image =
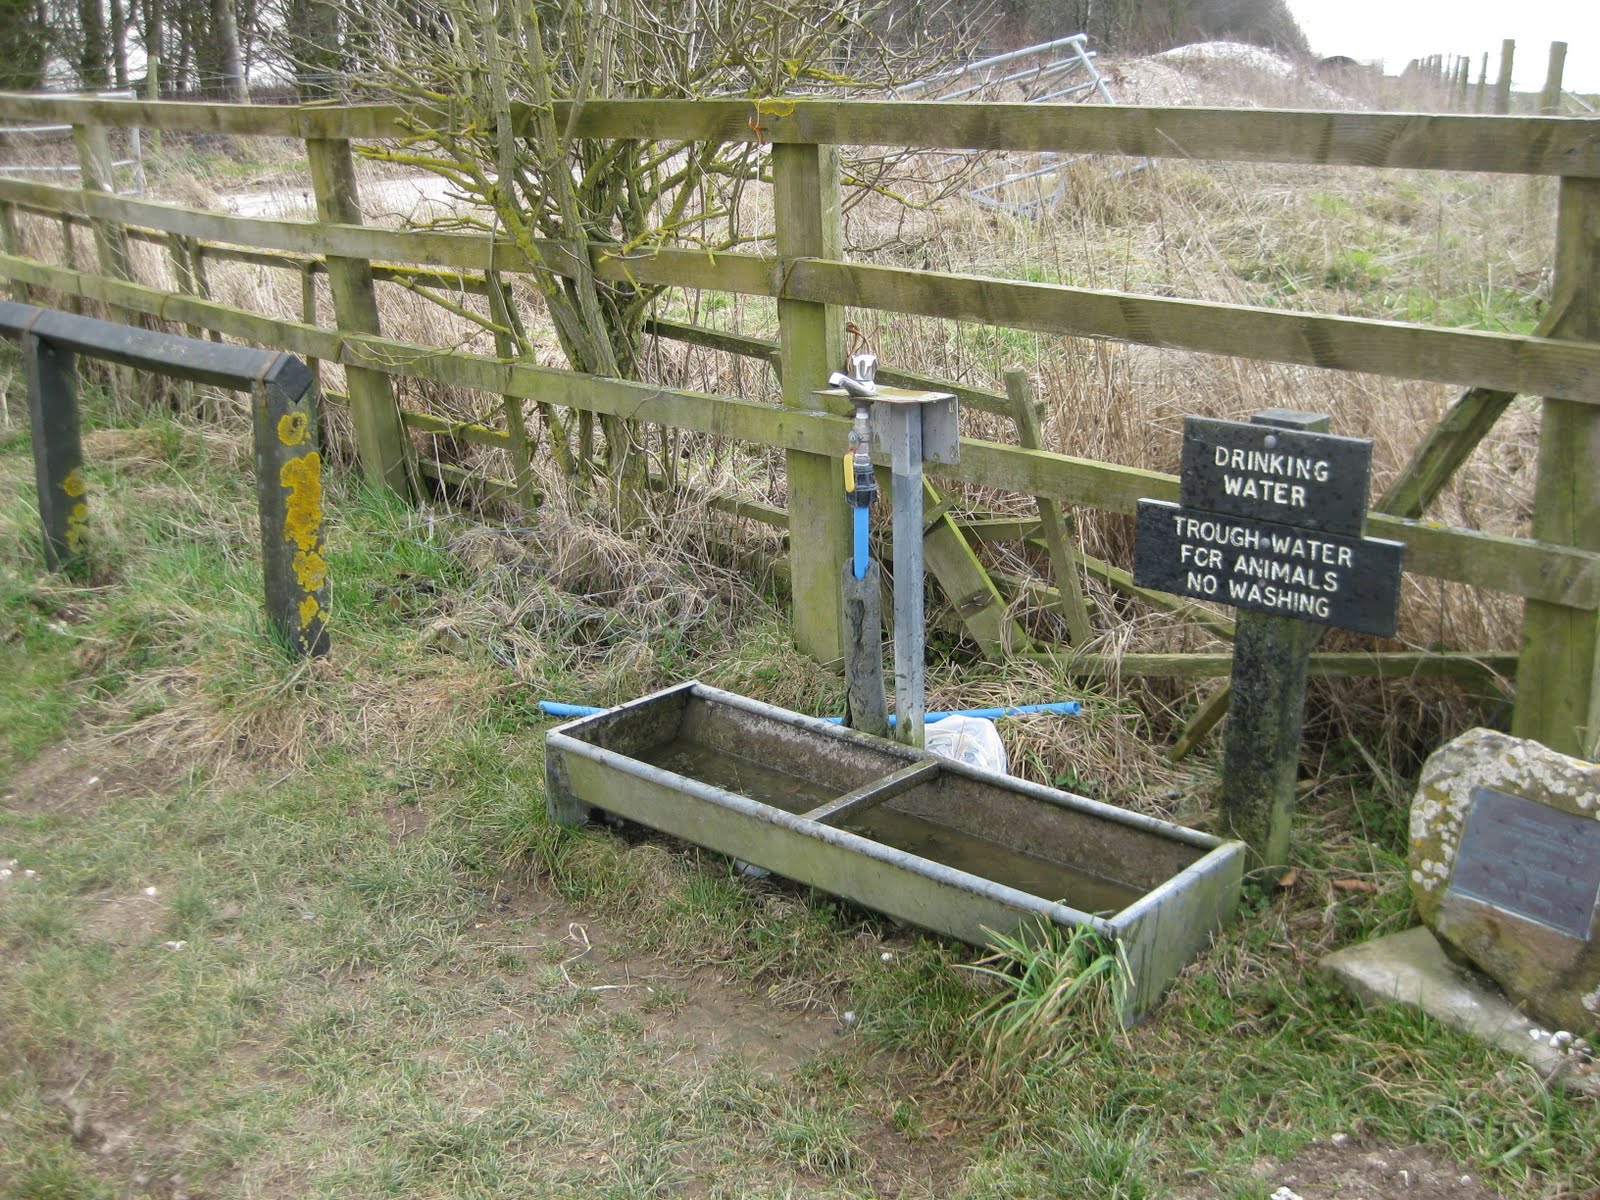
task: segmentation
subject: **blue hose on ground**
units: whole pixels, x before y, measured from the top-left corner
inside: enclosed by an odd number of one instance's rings
[[[951,716],[976,717],[989,719],[1035,713],[1050,713],[1062,715],[1080,715],[1081,703],[1077,701],[1063,701],[1036,704],[956,710],[926,713],[926,723],[934,723]],[[539,709],[547,715],[574,718],[594,715],[606,710],[600,707],[577,705],[541,699]],[[834,716],[821,718],[831,723],[842,724],[843,717]],[[896,719],[891,713],[889,720],[892,725]]]
[[[606,710],[600,707],[579,705],[547,700],[540,700],[539,705],[540,710],[547,715],[562,717],[575,718],[595,715]]]

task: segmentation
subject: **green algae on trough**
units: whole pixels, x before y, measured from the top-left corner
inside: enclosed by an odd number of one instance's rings
[[[1178,972],[1200,953],[1237,907],[1244,846],[1061,791],[998,775],[693,682],[551,729],[546,744],[547,796],[553,820],[580,824],[596,809],[669,833],[925,928],[980,945],[1042,919],[1067,927],[1085,926],[1121,944],[1131,974],[1125,1017],[1132,1020],[1152,1007]]]

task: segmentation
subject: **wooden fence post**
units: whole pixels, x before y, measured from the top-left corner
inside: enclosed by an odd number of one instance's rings
[[[1600,613],[1530,600],[1526,603],[1512,732],[1540,741],[1563,753],[1593,758],[1600,745]],[[1600,552],[1600,408],[1584,403],[1545,399],[1542,407],[1538,467],[1531,535],[1537,540]],[[1600,179],[1562,178],[1559,190],[1553,308],[1565,314],[1554,336],[1600,343]]]
[[[842,436],[835,456],[788,451],[786,461],[794,636],[797,648],[822,662],[840,660],[844,647],[840,571],[850,555],[850,526],[839,463],[848,448]],[[772,145],[777,249],[780,265],[801,257],[839,258],[842,246],[839,155],[836,147],[806,144]],[[822,406],[812,392],[825,386],[830,373],[843,367],[843,334],[839,311],[831,305],[778,298],[782,393],[785,406],[816,410]]]
[[[116,195],[113,161],[106,129],[101,125],[74,124],[73,135],[80,166],[80,182],[82,190]],[[90,218],[99,273],[111,279],[132,281],[133,277],[129,245],[125,228],[113,221]],[[125,324],[140,324],[140,317],[133,312],[108,303],[104,309],[111,318]],[[132,376],[119,368],[111,367],[111,377],[115,390],[125,391],[132,387]],[[80,302],[73,311],[82,311]]]
[[[105,127],[97,125],[76,124],[72,130],[79,160],[81,190],[116,194],[112,156]],[[132,279],[128,243],[125,230],[114,222],[91,218],[100,274],[119,280]]]
[[[1509,114],[1511,105],[1511,94],[1515,39],[1504,39],[1502,46],[1499,74],[1494,97],[1494,113],[1500,115]]]
[[[77,574],[85,560],[88,515],[79,422],[74,384],[74,356],[27,332],[21,339],[27,380],[38,501],[46,563],[50,569]]]
[[[319,265],[314,259],[302,263],[299,271],[301,290],[301,318],[303,323],[313,326],[318,324],[317,292],[315,275]],[[312,386],[320,393],[322,384],[320,359],[309,358],[305,361],[312,375]]]
[[[1541,96],[1540,109],[1541,115],[1558,115],[1561,110],[1562,86],[1567,43],[1554,40],[1551,44],[1546,80]]]
[[[159,17],[147,24],[144,43],[147,48],[146,91],[145,99],[152,101],[160,100],[160,80],[162,75],[160,53]],[[162,145],[162,134],[160,126],[151,128],[149,143],[152,154],[160,154]]]
[[[346,367],[346,377],[362,473],[369,482],[382,485],[409,499],[418,494],[409,445],[389,376],[366,368]],[[319,219],[326,223],[356,225],[363,223],[349,141],[342,139],[309,138],[306,143]],[[355,333],[382,334],[370,260],[328,255],[326,261],[336,319],[341,330]]]
[[[16,221],[15,206],[9,202],[0,202],[0,251],[12,256],[22,256],[22,241],[20,231]],[[13,281],[10,288],[12,296],[18,302],[27,303],[31,302],[31,288],[23,282]]]
[[[512,480],[515,486],[517,503],[523,508],[530,511],[537,506],[538,500],[531,469],[532,453],[522,399],[513,395],[502,395],[502,406],[509,439],[507,449],[512,461]],[[484,272],[484,292],[491,318],[497,327],[494,336],[497,357],[512,361],[518,356],[511,332],[512,316],[508,299],[509,292],[503,280],[491,269]]]
[[[1072,644],[1081,648],[1093,639],[1093,629],[1081,577],[1082,563],[1073,540],[1070,515],[1064,515],[1056,503],[1046,498],[1036,498],[1041,528],[1056,583],[1058,600],[1057,607],[1067,626]],[[1034,406],[1032,388],[1025,371],[1011,370],[1004,374],[1004,383],[1011,403],[1020,446],[1032,450],[1043,449],[1043,442],[1039,418]]]

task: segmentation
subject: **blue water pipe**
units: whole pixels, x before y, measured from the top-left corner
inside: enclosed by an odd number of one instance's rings
[[[852,507],[854,537],[852,566],[854,577],[858,580],[865,578],[869,564],[868,547],[869,517],[869,509],[865,504]]]
[[[1027,705],[992,707],[926,713],[925,722],[932,723],[954,716],[971,717],[990,719],[1036,713],[1048,713],[1062,715],[1080,715],[1081,701],[1061,701]],[[573,718],[591,716],[606,711],[601,707],[578,705],[542,699],[538,704],[541,712],[553,716]],[[820,719],[840,725],[845,718],[831,715]],[[890,713],[890,724],[894,723],[895,715]]]

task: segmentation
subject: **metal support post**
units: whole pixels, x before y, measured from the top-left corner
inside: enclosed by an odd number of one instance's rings
[[[884,439],[889,449],[892,484],[892,496],[894,664],[897,723],[895,733],[897,740],[920,748],[924,742],[925,694],[924,634],[923,480],[922,475],[923,429],[920,405],[887,404],[878,409],[884,420]]]
[[[860,694],[864,718],[877,722],[869,700],[874,687],[881,696],[881,666],[875,610],[864,593],[865,581],[876,576],[876,570],[867,571],[865,514],[874,488],[866,453],[871,435],[875,435],[880,457],[888,457],[892,482],[893,594],[896,739],[918,748],[924,744],[925,708],[925,648],[924,461],[953,463],[959,455],[958,408],[954,395],[877,387],[875,355],[853,355],[850,374],[835,372],[828,381],[837,389],[822,394],[853,398],[858,410],[851,437],[852,500],[855,520],[855,556],[844,572],[842,597],[852,625],[846,659],[852,705]],[[867,657],[877,658],[876,674]]]
[[[875,391],[876,357],[870,354],[853,355],[849,379],[843,381],[856,406],[849,442],[850,452],[845,459],[845,485],[852,512],[852,554],[842,573],[841,588],[847,699],[847,721],[852,727],[874,736],[889,737],[890,728],[883,678],[881,592],[881,575],[877,564],[870,560],[869,515],[878,491],[872,458],[871,396]]]

